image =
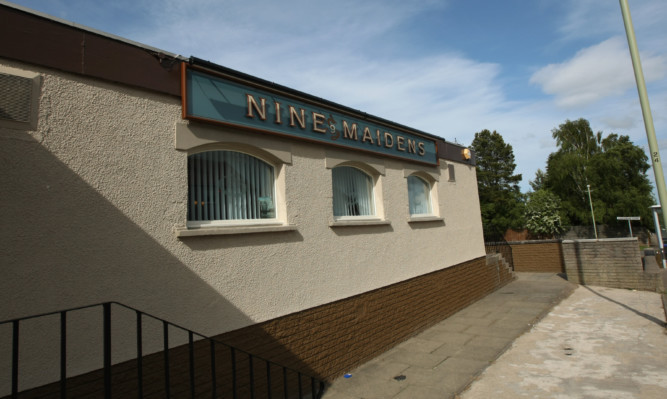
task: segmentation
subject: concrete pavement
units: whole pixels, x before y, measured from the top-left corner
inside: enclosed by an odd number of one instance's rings
[[[657,399],[667,398],[667,341],[661,295],[656,293],[599,287],[579,286],[573,294],[558,305],[529,332],[516,340],[512,347],[484,372],[461,397],[465,399],[486,398],[510,399],[521,398],[606,398],[617,399],[634,398]]]
[[[324,395],[324,399],[452,398],[463,390],[522,335],[564,298],[570,295],[576,287],[557,275],[538,273],[519,273],[516,280],[427,330],[354,370],[350,370],[350,378],[337,378]]]

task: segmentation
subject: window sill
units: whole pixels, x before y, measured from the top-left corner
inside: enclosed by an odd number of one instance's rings
[[[391,221],[387,220],[375,219],[369,219],[351,220],[335,220],[328,225],[331,227],[342,227],[365,226],[372,226],[391,225]]]
[[[408,218],[408,223],[433,222],[444,222],[444,218],[435,216],[412,216]]]
[[[297,225],[285,224],[280,224],[278,225],[255,225],[213,226],[209,226],[196,228],[178,227],[174,229],[177,238],[203,236],[231,235],[261,233],[268,233],[290,231],[297,231]]]

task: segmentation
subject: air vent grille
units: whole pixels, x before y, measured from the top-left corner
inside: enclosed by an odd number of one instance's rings
[[[0,73],[0,119],[17,122],[28,123],[31,121],[31,110],[33,86],[33,79]]]

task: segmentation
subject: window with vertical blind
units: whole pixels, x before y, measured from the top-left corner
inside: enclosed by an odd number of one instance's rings
[[[375,216],[375,211],[373,191],[373,178],[359,169],[348,166],[340,166],[332,169],[333,203],[334,217]]]
[[[428,182],[417,176],[411,175],[407,177],[409,200],[409,209],[410,215],[428,215],[432,214],[431,197],[431,187]]]
[[[267,220],[276,219],[275,188],[275,174],[274,167],[261,159],[241,152],[231,151],[209,151],[188,155],[188,225],[193,226],[213,224],[220,221]]]

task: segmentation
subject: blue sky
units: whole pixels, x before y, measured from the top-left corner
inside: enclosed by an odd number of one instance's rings
[[[550,131],[568,119],[588,118],[594,131],[629,135],[634,142],[649,152],[619,4],[617,0],[362,0],[281,0],[131,0],[17,0],[13,3],[177,54],[200,58],[299,90],[469,146],[478,130],[497,130],[514,149],[518,173],[523,174],[522,191],[526,192],[538,168],[544,169],[548,155],[557,149]],[[629,0],[662,157],[667,147],[667,0]]]

